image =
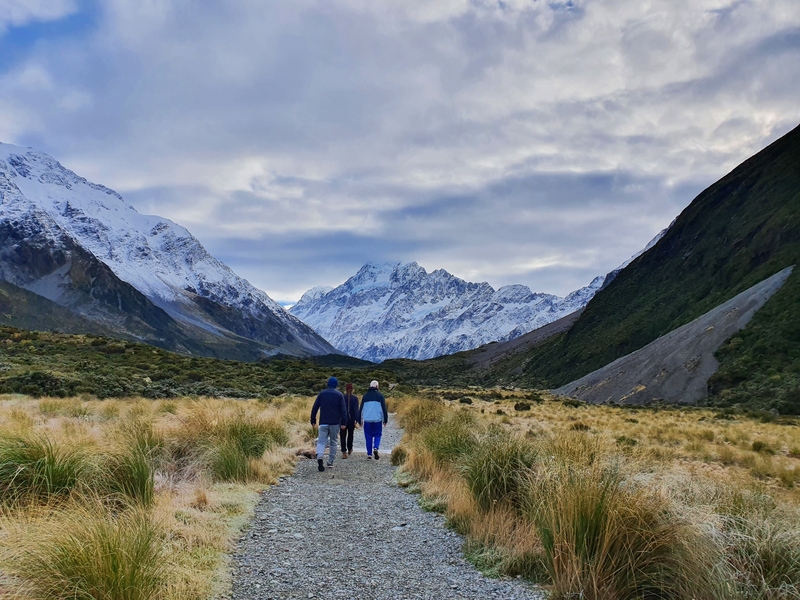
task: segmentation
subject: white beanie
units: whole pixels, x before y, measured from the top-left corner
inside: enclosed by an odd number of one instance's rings
[[[379,384],[377,380],[373,380],[370,384],[370,388],[378,389],[379,388]]]

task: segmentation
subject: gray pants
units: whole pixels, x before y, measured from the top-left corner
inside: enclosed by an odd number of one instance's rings
[[[317,459],[324,458],[325,446],[329,445],[329,456],[328,463],[332,464],[336,456],[339,438],[340,425],[331,425],[319,424],[319,435],[317,441],[316,451]]]

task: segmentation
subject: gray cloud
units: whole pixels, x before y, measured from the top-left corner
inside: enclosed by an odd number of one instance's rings
[[[50,21],[60,19],[75,12],[78,4],[73,0],[3,0],[0,4],[0,34],[4,33],[9,27],[20,27],[36,21]]]
[[[142,211],[162,214],[188,227],[216,255],[278,299],[291,300],[313,285],[339,283],[367,260],[417,260],[428,269],[443,267],[462,277],[498,285],[520,282],[539,290],[564,294],[622,262],[669,222],[704,187],[800,121],[800,16],[795,0],[695,0],[535,2],[529,0],[379,3],[373,0],[173,3],[114,0],[102,5],[94,33],[41,41],[0,75],[0,139],[47,150],[82,175],[119,190]]]
[[[579,174],[549,173],[503,178],[475,190],[453,193],[446,188],[422,191],[412,188],[391,187],[391,198],[359,215],[335,203],[315,208],[303,203],[265,202],[259,194],[240,192],[229,197],[220,211],[201,215],[191,229],[205,241],[210,251],[279,300],[292,300],[308,288],[309,280],[317,284],[339,284],[368,260],[379,262],[416,260],[429,269],[446,268],[462,278],[488,281],[496,286],[522,282],[537,290],[564,294],[613,269],[641,247],[684,206],[686,197],[692,197],[703,188],[697,181],[671,187],[658,178],[643,178],[624,172]],[[338,180],[324,185],[307,181],[287,183],[307,191],[311,197],[341,197],[356,206],[367,206],[372,195],[387,189],[360,182]],[[149,189],[135,193],[131,198],[143,211],[168,213],[181,206],[185,197],[193,196],[201,206],[208,191],[199,189],[182,191]],[[224,219],[237,224],[224,234],[216,224]],[[258,233],[270,223],[275,224],[267,234]],[[249,220],[259,224],[258,229],[247,228]],[[220,206],[211,201],[208,206],[215,210]]]

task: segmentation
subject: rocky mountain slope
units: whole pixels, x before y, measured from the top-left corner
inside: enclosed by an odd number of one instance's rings
[[[659,400],[671,403],[695,404],[706,398],[708,380],[718,370],[719,362],[713,355],[723,342],[745,327],[757,312],[782,286],[794,268],[788,267],[694,320],[655,340],[646,346],[554,391],[556,394],[568,396],[592,403],[610,402],[641,405]]]
[[[343,284],[335,288],[312,288],[289,310],[341,350],[359,358],[375,361],[398,357],[424,359],[474,348],[488,342],[510,340],[582,308],[602,285],[605,277],[596,277],[589,285],[562,298],[551,294],[535,293],[524,285],[508,285],[495,290],[487,283],[467,282],[441,269],[429,273],[416,262],[404,264],[366,265]]]
[[[170,349],[222,357],[252,359],[277,352],[299,355],[319,355],[336,351],[316,333],[207,252],[186,229],[158,216],[141,215],[115,191],[86,181],[41,152],[0,143],[0,278],[40,295],[110,329]]]

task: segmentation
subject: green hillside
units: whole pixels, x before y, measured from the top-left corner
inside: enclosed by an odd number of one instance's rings
[[[471,368],[470,353],[420,363],[394,362],[385,365],[409,376],[424,379],[439,376],[445,381],[487,384],[507,383],[539,387],[557,387],[593,371],[688,322],[785,267],[800,262],[800,126],[754,156],[704,191],[685,209],[661,241],[653,249],[637,259],[591,301],[572,329],[522,353],[511,353],[484,372]],[[718,354],[722,367],[710,383],[712,402],[720,404],[743,403],[797,414],[800,409],[800,266],[777,295],[770,300],[745,331],[728,341]]]
[[[244,362],[183,355],[144,344],[90,335],[75,335],[21,330],[0,325],[0,393],[20,393],[38,396],[69,396],[88,394],[102,398],[111,397],[141,396],[151,398],[166,398],[182,396],[201,396],[247,398],[269,397],[286,393],[309,395],[325,387],[328,377],[333,375],[344,381],[353,381],[358,394],[367,388],[370,381],[375,378],[382,383],[398,381],[396,375],[366,361],[342,364],[338,357],[329,357],[323,364],[284,356],[258,362]]]
[[[701,193],[681,214],[659,244],[624,270],[608,287],[598,293],[569,332],[529,352],[517,381],[559,387],[641,347],[660,336],[688,322],[758,282],[800,259],[800,128],[794,129]],[[785,372],[790,379],[800,366],[797,323],[800,319],[799,269],[741,337],[741,342],[731,341],[720,354],[723,365],[712,387],[722,400],[742,397],[758,381]],[[800,409],[800,404],[785,397],[785,390],[772,399],[786,411],[788,401]],[[503,375],[501,364],[492,377]]]

